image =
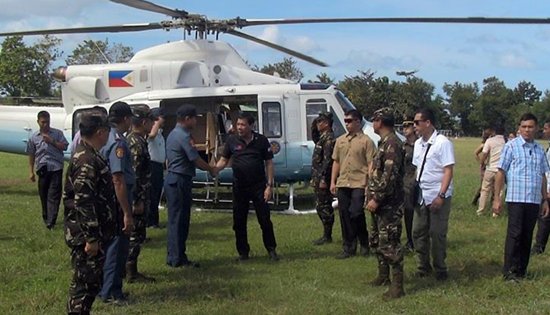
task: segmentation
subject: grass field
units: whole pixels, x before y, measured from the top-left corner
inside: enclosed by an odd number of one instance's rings
[[[415,267],[414,256],[406,256],[405,298],[383,303],[380,296],[386,289],[369,287],[368,282],[377,274],[375,257],[355,257],[344,261],[333,258],[340,250],[340,229],[337,221],[335,243],[320,247],[312,246],[310,241],[320,236],[321,226],[316,215],[293,216],[273,215],[281,262],[270,263],[262,246],[260,230],[253,215],[248,219],[252,259],[244,263],[237,263],[230,214],[193,212],[188,246],[188,257],[201,263],[201,269],[170,269],[165,264],[166,228],[148,232],[152,240],[145,245],[141,255],[141,270],[158,278],[155,284],[126,284],[124,290],[130,293],[131,305],[123,308],[105,305],[98,301],[94,304],[94,314],[550,314],[550,262],[547,254],[531,258],[527,280],[517,284],[503,282],[501,274],[506,218],[477,217],[470,202],[478,183],[479,170],[471,154],[480,139],[454,139],[457,164],[455,170],[455,187],[448,239],[449,280],[443,283],[437,282],[432,278],[416,279],[412,277]],[[0,154],[0,314],[63,314],[71,273],[68,248],[64,245],[61,223],[51,232],[42,225],[36,185],[27,180],[27,159],[23,156]],[[165,225],[166,212],[161,210],[161,219]]]

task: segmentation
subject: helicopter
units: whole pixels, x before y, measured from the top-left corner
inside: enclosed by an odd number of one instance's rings
[[[320,112],[332,112],[334,119],[333,127],[336,137],[345,133],[343,118],[346,111],[356,107],[333,85],[313,83],[301,83],[253,71],[232,46],[217,39],[224,34],[234,36],[260,44],[322,67],[328,66],[325,62],[297,51],[242,32],[242,28],[268,25],[328,23],[465,23],[488,24],[550,24],[550,19],[538,18],[490,18],[476,17],[454,18],[421,18],[417,17],[393,18],[374,17],[364,18],[247,19],[239,17],[231,19],[210,19],[203,15],[166,7],[144,0],[109,0],[115,3],[168,16],[170,19],[159,22],[10,32],[2,32],[0,36],[90,33],[109,33],[180,29],[188,36],[194,34],[195,39],[166,43],[138,51],[129,62],[97,65],[74,65],[57,68],[52,76],[60,82],[62,93],[62,107],[48,107],[52,127],[63,130],[67,139],[72,139],[77,130],[81,115],[94,106],[102,106],[108,109],[115,101],[123,101],[131,105],[145,104],[152,108],[161,107],[166,115],[165,137],[175,125],[177,108],[184,103],[196,104],[199,112],[198,124],[193,133],[195,145],[205,160],[215,164],[227,136],[232,133],[236,117],[239,112],[251,112],[256,118],[256,130],[269,138],[274,155],[275,183],[289,186],[288,213],[298,213],[293,205],[294,185],[299,182],[308,182],[310,178],[311,158],[314,146],[309,127]],[[36,127],[36,113],[44,108],[40,106],[0,106],[0,120],[0,151],[24,154],[27,140]],[[214,180],[205,172],[198,172],[193,181],[208,187],[206,201],[218,202],[217,187],[232,183],[231,169],[225,169]],[[363,120],[364,132],[377,142],[378,138],[369,121]],[[214,197],[210,197],[210,187],[214,187]],[[65,152],[67,159],[71,153]]]

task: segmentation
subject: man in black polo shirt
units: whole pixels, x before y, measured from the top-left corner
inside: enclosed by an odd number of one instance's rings
[[[264,245],[268,252],[271,260],[275,261],[279,260],[276,251],[276,242],[272,223],[270,219],[270,211],[267,202],[271,197],[272,193],[273,173],[273,154],[269,143],[266,137],[253,131],[252,127],[255,121],[251,114],[243,113],[238,116],[237,123],[237,135],[232,135],[227,139],[222,156],[215,167],[217,172],[226,167],[228,162],[232,157],[233,183],[233,228],[236,238],[236,245],[239,255],[238,260],[248,260],[250,248],[247,238],[247,219],[250,200],[253,203],[258,221],[262,230],[262,234]]]

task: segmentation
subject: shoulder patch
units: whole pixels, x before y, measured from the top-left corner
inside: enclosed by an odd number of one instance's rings
[[[124,148],[122,147],[117,147],[115,151],[115,153],[117,157],[118,159],[119,157],[119,159],[124,157],[125,153],[124,152]]]

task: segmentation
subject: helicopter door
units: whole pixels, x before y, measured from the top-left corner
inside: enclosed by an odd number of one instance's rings
[[[277,98],[264,98],[260,100],[261,107],[260,124],[259,128],[262,134],[267,137],[271,145],[272,151],[274,155],[274,159],[273,160],[275,169],[287,168],[287,160],[286,153],[285,136],[283,131],[282,110],[282,100]]]
[[[301,98],[301,104],[305,104],[305,117],[302,117],[303,124],[302,125],[302,130],[306,131],[303,134],[307,136],[302,146],[302,158],[304,166],[311,168],[311,162],[314,148],[314,144],[312,140],[312,136],[311,127],[314,120],[318,117],[319,113],[327,111],[327,103],[326,99],[317,96],[307,95],[303,95]]]

